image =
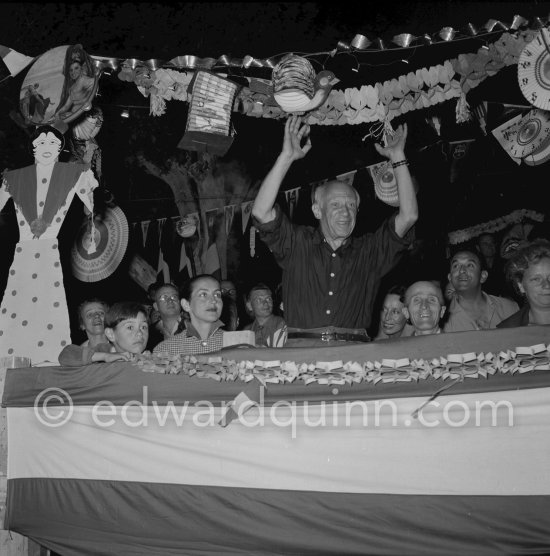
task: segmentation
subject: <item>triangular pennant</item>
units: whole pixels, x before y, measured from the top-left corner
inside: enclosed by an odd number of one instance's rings
[[[206,274],[211,274],[219,280],[221,280],[221,271],[219,255],[217,246],[215,242],[209,246],[204,257],[203,264],[203,272]]]
[[[226,235],[228,236],[230,232],[232,225],[234,217],[234,213],[235,205],[229,205],[224,207],[225,219],[225,225]]]
[[[6,46],[0,45],[0,57],[6,66],[11,76],[14,77],[29,65],[35,58],[24,55]]]
[[[341,181],[352,187],[357,170],[354,170],[349,172],[341,174],[337,176],[337,180]]]
[[[150,223],[150,221],[142,221],[141,224],[142,233],[143,241],[143,246],[145,246],[147,239],[147,235]]]
[[[146,233],[147,237],[145,241],[144,257],[155,270],[158,268],[159,254],[160,247],[159,238],[159,230],[155,221],[146,221]]]
[[[295,188],[295,189],[285,192],[285,194],[289,210],[289,216],[292,221],[293,217],[294,211],[297,205],[298,199],[298,192],[299,188]]]
[[[255,201],[248,201],[241,204],[242,227],[242,233],[244,234],[246,230],[251,214],[253,203]]]
[[[450,172],[450,182],[454,183],[458,177],[460,167],[464,162],[469,152],[472,145],[475,141],[475,139],[467,139],[460,141],[453,141],[449,142],[449,160],[451,161]]]
[[[165,261],[162,245],[163,247],[164,224],[166,221],[166,217],[157,221],[158,226],[159,242],[159,251],[157,269],[157,275],[160,280],[165,283],[170,282],[170,272],[169,267],[166,260]]]

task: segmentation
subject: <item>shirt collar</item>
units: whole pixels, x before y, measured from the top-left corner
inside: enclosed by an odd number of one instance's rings
[[[185,320],[185,325],[188,338],[189,337],[194,337],[200,340],[202,340],[200,335],[192,324],[190,320]],[[209,339],[224,323],[220,320],[218,320],[212,324],[208,337]]]
[[[317,244],[321,244],[326,243],[328,247],[332,250],[325,237],[319,225],[315,230],[313,238],[313,243]],[[338,252],[349,247],[354,239],[353,236],[349,236],[335,252]]]

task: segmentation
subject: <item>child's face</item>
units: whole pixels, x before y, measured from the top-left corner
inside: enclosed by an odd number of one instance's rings
[[[117,352],[128,352],[136,354],[140,354],[145,350],[148,339],[148,325],[146,315],[140,312],[137,316],[126,319],[117,324],[115,328],[106,328],[105,332],[108,338],[113,344]]]
[[[272,295],[270,290],[255,290],[250,295],[250,299],[247,304],[254,315],[257,318],[269,317],[273,311],[273,302]]]
[[[183,309],[189,313],[193,324],[198,323],[215,323],[220,317],[223,305],[220,285],[217,280],[209,278],[198,279],[194,286],[189,300],[182,299],[181,303]]]

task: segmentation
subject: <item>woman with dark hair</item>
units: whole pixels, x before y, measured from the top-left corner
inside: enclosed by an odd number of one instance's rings
[[[93,190],[99,185],[88,165],[57,162],[63,146],[63,136],[56,128],[40,125],[31,136],[35,163],[27,167],[5,172],[0,190],[0,211],[10,197],[14,202],[19,229],[19,237],[0,311],[0,353],[31,357],[34,363],[44,361],[57,362],[60,349],[70,343],[69,318],[59,254],[57,236],[75,194],[80,198],[89,211],[93,213]]]
[[[404,295],[406,290],[405,286],[395,285],[388,290],[384,299],[383,306],[381,311],[379,332],[374,340],[391,339],[396,339],[403,336],[410,336],[413,331],[413,327],[407,324],[407,318],[404,312]]]
[[[74,113],[88,100],[92,92],[95,81],[95,70],[90,56],[86,53],[81,44],[77,44],[67,48],[63,70],[63,74],[65,77],[59,103],[56,111],[60,117],[65,118],[69,112]]]
[[[525,299],[525,303],[521,309],[497,325],[497,328],[510,328],[531,325],[543,325],[550,324],[550,241],[543,239],[538,239],[519,250],[511,257],[506,266],[506,274],[509,281]]]
[[[167,353],[171,355],[178,355],[183,354],[188,355],[218,351],[223,347],[223,332],[221,328],[224,324],[220,319],[223,305],[222,294],[220,283],[213,275],[203,274],[195,277],[185,283],[181,290],[181,306],[186,314],[184,330],[158,344],[154,349],[154,353]]]

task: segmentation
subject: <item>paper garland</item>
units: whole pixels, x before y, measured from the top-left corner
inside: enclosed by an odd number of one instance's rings
[[[531,210],[522,209],[518,209],[507,215],[469,228],[455,231],[448,234],[448,243],[452,245],[465,242],[484,233],[494,233],[503,229],[513,223],[517,223],[527,218],[537,222],[544,222],[545,215]]]
[[[310,125],[352,125],[390,120],[410,111],[426,108],[458,97],[457,118],[458,123],[468,120],[470,116],[465,95],[488,77],[494,75],[504,67],[517,63],[521,52],[538,34],[534,29],[513,34],[504,33],[501,38],[489,46],[482,47],[475,53],[462,54],[439,65],[420,69],[384,82],[341,91],[332,90],[324,104],[316,110],[306,115],[306,122]],[[176,78],[177,71],[160,69],[150,73],[149,81],[143,81],[143,74],[137,74],[136,83],[145,96],[151,95],[151,114],[158,115],[164,113],[163,101],[174,99],[188,101],[186,86],[193,75],[184,73]],[[283,118],[288,115],[270,99],[269,81],[247,77],[250,86],[242,88],[232,109],[252,117]],[[121,78],[130,80],[125,69]]]
[[[289,382],[301,381],[305,384],[315,383],[323,385],[341,385],[359,383],[380,383],[415,382],[428,379],[461,381],[467,378],[486,378],[490,375],[523,373],[538,370],[550,370],[550,345],[538,344],[530,347],[519,347],[494,354],[490,352],[485,353],[450,354],[445,357],[437,357],[429,360],[421,359],[383,359],[379,361],[354,362],[350,361],[315,361],[299,363],[293,361],[271,360],[273,361],[251,360],[236,361],[225,359],[219,356],[197,355],[142,354],[136,356],[135,364],[143,371],[165,374],[183,374],[200,378],[210,378],[219,382],[240,380],[246,383],[256,379],[264,386]]]

